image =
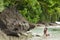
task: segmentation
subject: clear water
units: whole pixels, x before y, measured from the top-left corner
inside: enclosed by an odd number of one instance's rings
[[[35,36],[29,39],[32,40],[60,40],[60,28],[48,28],[48,33],[51,35],[49,37],[45,37],[43,36],[43,32],[44,28],[41,28],[37,27],[39,28],[34,28],[32,31],[31,29],[32,35],[40,35],[40,37]]]

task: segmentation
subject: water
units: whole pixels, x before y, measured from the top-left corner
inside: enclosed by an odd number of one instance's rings
[[[43,28],[38,27],[36,29],[35,27],[32,31],[31,29],[32,35],[33,35],[35,36],[29,39],[30,40],[60,40],[60,28],[48,28],[48,33],[51,35],[49,37],[45,37],[43,34],[43,32],[44,28],[42,27]],[[39,37],[35,35],[40,35],[40,37]]]

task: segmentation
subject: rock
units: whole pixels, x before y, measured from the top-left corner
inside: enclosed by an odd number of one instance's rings
[[[4,33],[14,35],[12,34],[17,34],[22,32],[26,32],[29,28],[30,27],[28,21],[27,22],[25,18],[24,20],[24,16],[23,18],[22,16],[15,8],[11,7],[12,8],[7,8],[1,13],[0,14],[0,28]]]
[[[42,37],[40,35],[36,35],[38,37]]]
[[[9,40],[9,39],[5,33],[3,33],[0,29],[0,40]]]
[[[35,26],[35,25],[31,23],[29,23],[29,27],[30,26],[28,30],[28,31],[36,27]]]
[[[58,24],[54,23],[49,23],[50,26],[56,26]]]

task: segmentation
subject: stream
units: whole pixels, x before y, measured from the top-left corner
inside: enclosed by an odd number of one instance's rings
[[[58,27],[52,27],[54,28],[48,27],[48,33],[51,35],[47,37],[46,38],[43,34],[44,27],[37,27],[29,31],[32,33],[33,37],[28,39],[29,40],[60,40],[60,28]],[[36,36],[37,35],[39,36]]]

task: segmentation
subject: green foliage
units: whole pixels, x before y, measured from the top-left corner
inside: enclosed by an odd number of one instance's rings
[[[59,12],[60,8],[60,0],[0,0],[0,12],[4,10],[5,7],[9,7],[13,6],[16,7],[17,11],[18,9],[19,11],[29,22],[36,23],[39,21],[42,22],[49,22],[47,23],[51,22],[54,22],[58,20],[60,20],[60,10]]]
[[[28,3],[24,6],[27,6],[23,8],[25,9],[21,10],[21,13],[24,14],[22,15],[26,17],[29,22],[37,23],[35,22],[39,21],[39,15],[40,15],[42,11],[38,1],[36,0],[27,0],[26,2]]]
[[[0,0],[0,12],[4,10],[4,5],[3,0]]]
[[[54,22],[58,20],[60,12],[59,14],[57,8],[59,7],[59,4],[57,3],[58,1],[57,2],[55,0],[54,1],[53,0],[46,0],[44,1],[44,0],[43,1],[38,0],[40,3],[41,4],[41,9],[42,9],[42,16],[40,15],[41,20],[39,20],[43,22],[44,21],[44,22]],[[42,17],[43,16],[43,17]]]

